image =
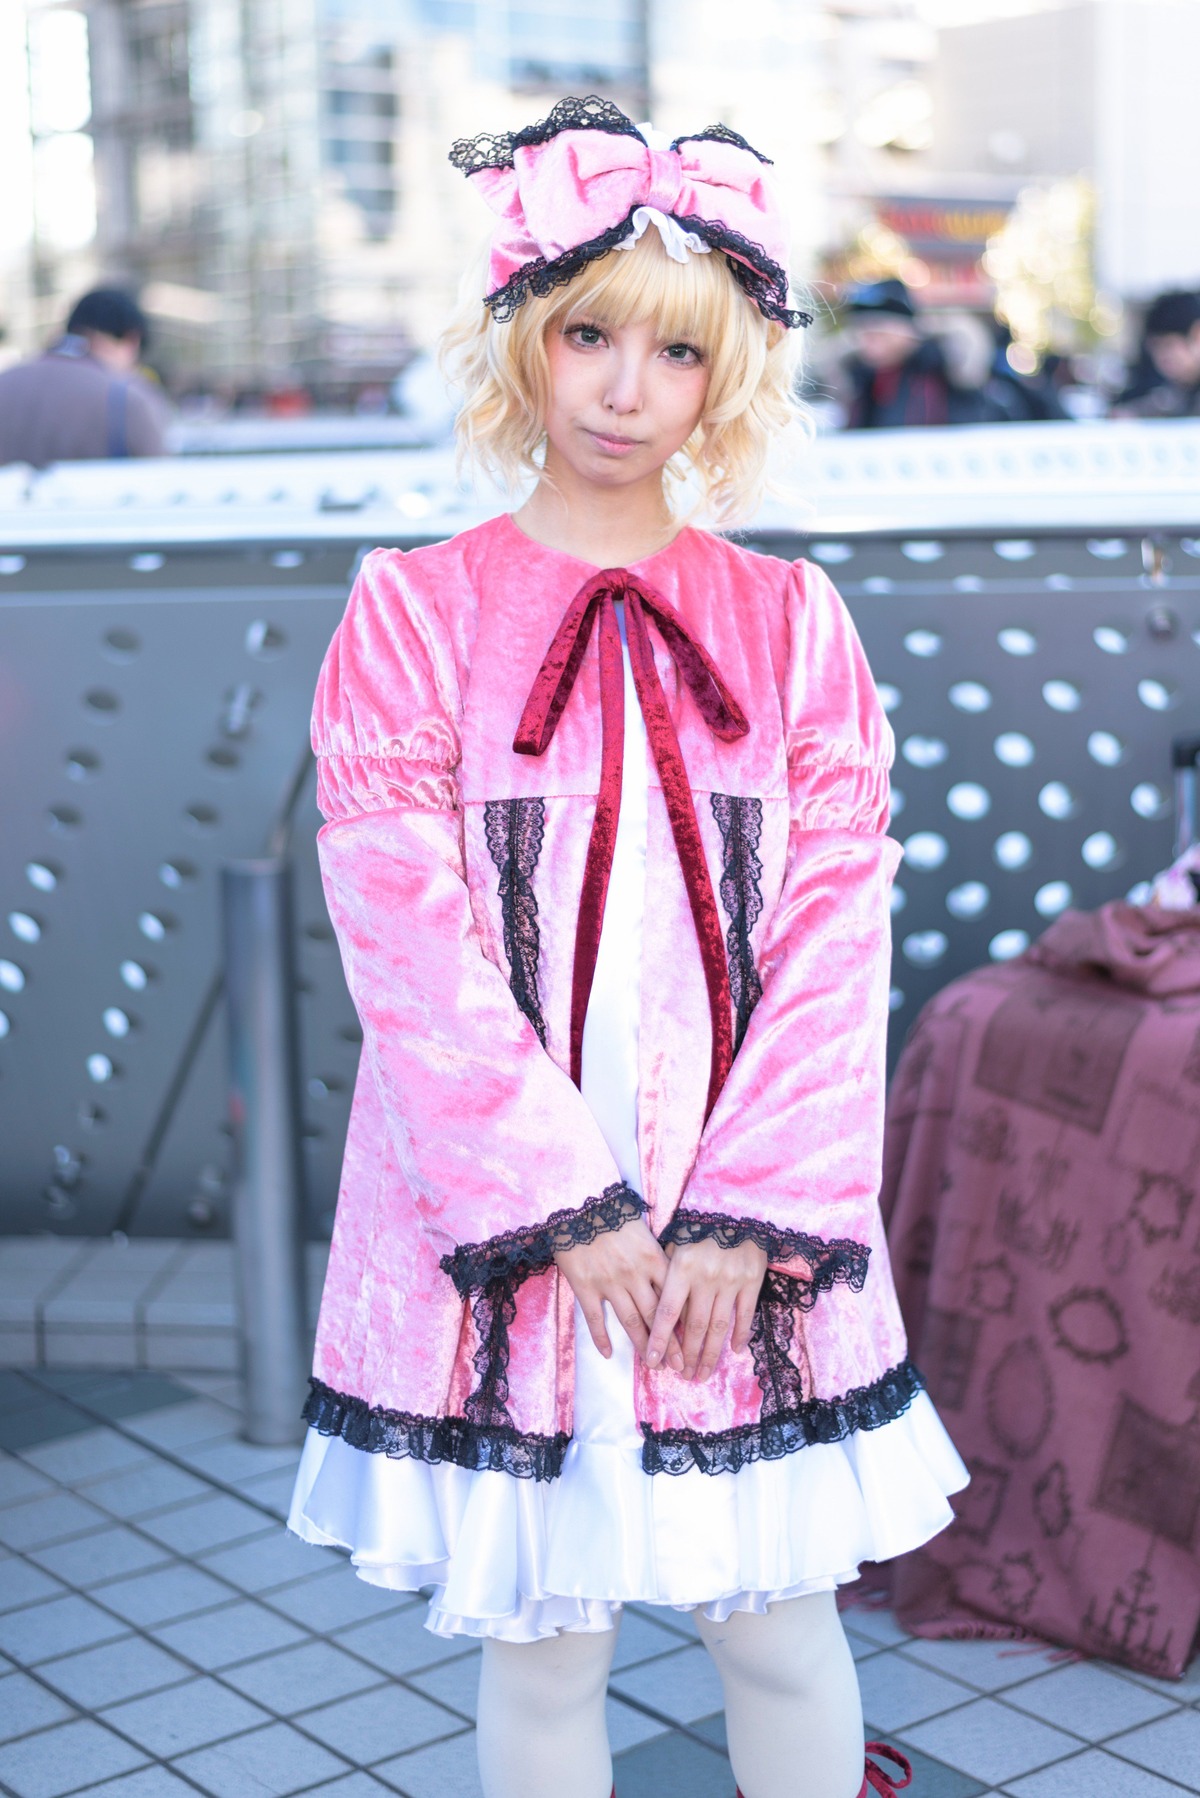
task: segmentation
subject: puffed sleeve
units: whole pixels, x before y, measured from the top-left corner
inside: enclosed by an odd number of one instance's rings
[[[327,903],[363,1032],[363,1055],[378,1092],[398,1162],[420,1215],[443,1249],[441,1264],[463,1296],[494,1279],[518,1279],[550,1264],[554,1253],[643,1213],[643,1201],[622,1182],[613,1158],[578,1090],[544,1050],[497,967],[484,955],[471,912],[465,874],[458,778],[462,705],[454,638],[446,618],[454,595],[418,598],[401,553],[389,550],[367,556],[321,670],[312,720],[323,824],[317,842]]]
[[[902,850],[885,834],[894,740],[848,611],[822,570],[799,562],[789,574],[785,601],[789,630],[788,666],[782,698],[788,768],[790,821],[787,866],[779,901],[763,932],[758,958],[762,992],[731,1070],[709,1119],[670,1234],[678,1242],[712,1236],[728,1246],[750,1238],[766,1249],[771,1263],[807,1281],[814,1294],[840,1280],[862,1288],[880,1185],[890,958],[890,888]]]

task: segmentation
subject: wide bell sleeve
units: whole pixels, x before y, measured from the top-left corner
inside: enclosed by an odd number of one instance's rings
[[[769,1263],[801,1281],[809,1302],[838,1281],[860,1290],[865,1281],[881,1174],[890,957],[890,887],[902,849],[887,836],[889,777],[895,744],[849,613],[824,573],[810,564],[797,563],[789,574],[785,602],[790,642],[782,700],[788,775],[789,837],[783,889],[759,940],[758,969],[762,988],[732,1068],[708,1120],[681,1203],[663,1239],[680,1243],[711,1237],[728,1247],[752,1239],[767,1251]]]
[[[438,1242],[441,1266],[463,1297],[495,1280],[516,1281],[550,1265],[553,1255],[645,1212],[643,1200],[624,1183],[601,1133],[576,1087],[545,1051],[499,969],[483,952],[468,897],[459,789],[462,644],[455,641],[454,592],[417,596],[397,550],[367,556],[320,672],[313,716],[319,806],[325,820],[317,839],[325,896],[363,1034],[363,1055],[384,1111],[396,1160],[424,1224]]]

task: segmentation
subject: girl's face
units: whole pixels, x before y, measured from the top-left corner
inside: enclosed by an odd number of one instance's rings
[[[703,355],[691,344],[664,339],[652,321],[615,326],[592,323],[582,314],[550,329],[544,342],[551,376],[546,419],[546,471],[560,477],[569,473],[587,485],[609,488],[629,487],[659,475],[664,465],[688,440],[703,415],[710,375]]]

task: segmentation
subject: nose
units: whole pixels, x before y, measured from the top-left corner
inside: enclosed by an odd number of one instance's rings
[[[607,409],[618,415],[624,415],[639,412],[643,402],[643,372],[641,358],[633,353],[619,353],[613,359],[609,372],[610,377],[604,403]]]

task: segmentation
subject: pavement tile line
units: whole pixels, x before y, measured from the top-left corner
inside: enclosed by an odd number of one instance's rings
[[[341,1782],[357,1780],[400,1781],[401,1763],[468,1736],[472,1720],[447,1700],[436,1698],[415,1683],[431,1670],[478,1652],[475,1643],[464,1647],[462,1655],[441,1655],[402,1674],[385,1670],[354,1649],[353,1638],[358,1629],[418,1610],[422,1599],[396,1593],[396,1604],[367,1617],[324,1627],[307,1623],[272,1601],[326,1578],[333,1579],[337,1567],[326,1565],[274,1585],[269,1592],[248,1591],[198,1556],[171,1547],[142,1526],[144,1522],[182,1513],[203,1500],[189,1499],[167,1503],[138,1519],[106,1511],[104,1528],[121,1528],[142,1539],[158,1560],[158,1571],[195,1567],[228,1592],[230,1597],[153,1625],[134,1623],[104,1602],[105,1585],[81,1588],[59,1575],[64,1593],[16,1609],[28,1609],[73,1597],[112,1618],[120,1633],[111,1643],[136,1640],[161,1653],[168,1652],[180,1666],[179,1677],[146,1693],[136,1691],[97,1709],[74,1702],[42,1676],[38,1667],[26,1667],[7,1654],[0,1659],[16,1673],[41,1688],[53,1704],[69,1704],[76,1714],[73,1720],[39,1725],[5,1746],[34,1740],[39,1734],[72,1727],[72,1722],[88,1722],[111,1733],[123,1745],[141,1757],[141,1770],[148,1775],[155,1769],[208,1798],[213,1790],[181,1764],[181,1760],[277,1730],[289,1731],[299,1753],[303,1743],[345,1764],[342,1772],[331,1774],[327,1767],[310,1784],[293,1788],[297,1798],[304,1792],[337,1791]],[[345,1753],[305,1727],[304,1717],[330,1707],[319,1703],[301,1712],[285,1715],[270,1700],[251,1695],[227,1676],[232,1672],[267,1663],[290,1650],[277,1646],[249,1655],[225,1668],[211,1668],[186,1651],[162,1640],[153,1631],[165,1631],[178,1622],[221,1615],[233,1602],[262,1610],[299,1634],[292,1647],[320,1644],[358,1664],[367,1682],[363,1689],[338,1695],[329,1703],[340,1704],[393,1688],[444,1714],[446,1732],[399,1751],[390,1750],[367,1766],[348,1761]],[[1123,1752],[1120,1741],[1155,1723],[1187,1714],[1200,1718],[1200,1701],[1191,1698],[1189,1685],[1179,1697],[1160,1682],[1152,1687],[1129,1670],[1075,1656],[1076,1664],[1093,1664],[1142,1691],[1149,1689],[1162,1698],[1168,1708],[1144,1724],[1117,1723],[1110,1735],[1085,1737],[1055,1714],[1051,1727],[1074,1741],[1073,1751],[991,1787],[977,1775],[931,1756],[916,1740],[912,1744],[921,1754],[931,1776],[929,1798],[941,1798],[939,1794],[1004,1798],[1032,1797],[1036,1784],[1092,1755],[1099,1758],[1091,1764],[1112,1768],[1118,1782],[1121,1768],[1129,1779],[1159,1780],[1163,1791],[1200,1794],[1200,1787],[1183,1783],[1135,1758],[1134,1742]],[[142,1698],[177,1690],[193,1679],[215,1682],[243,1704],[252,1703],[265,1720],[207,1744],[178,1751],[174,1759],[146,1748],[103,1713]],[[1010,1713],[1014,1722],[1052,1721],[1016,1702],[1021,1692],[1042,1680],[1052,1684],[1057,1666],[1031,1644],[1027,1652],[1032,1663],[1027,1674],[1001,1684],[974,1681],[970,1675],[942,1662],[933,1667],[920,1653],[929,1646],[890,1628],[869,1635],[869,1621],[858,1637],[868,1646],[867,1663],[879,1666],[900,1661],[914,1672],[959,1687],[963,1699],[886,1733],[903,1746],[908,1736],[937,1720],[949,1720],[981,1701]],[[69,1389],[70,1370],[45,1370],[49,1377],[39,1379],[40,1369],[20,1369],[20,1377],[58,1403],[69,1405],[91,1426],[107,1430],[128,1442],[142,1459],[166,1463],[206,1488],[211,1496],[224,1496],[257,1513],[263,1520],[263,1537],[268,1525],[277,1530],[284,1528],[283,1510],[180,1454],[140,1435],[120,1417],[113,1417]],[[651,1739],[664,1744],[671,1735],[706,1751],[708,1766],[725,1759],[723,1747],[704,1732],[705,1718],[694,1726],[617,1688],[609,1691],[613,1702],[659,1726],[664,1733]],[[218,1429],[185,1445],[191,1452],[217,1446],[236,1430],[240,1417],[235,1407],[212,1395],[208,1383],[192,1385],[180,1376],[172,1376],[175,1384],[228,1410],[228,1429]],[[663,1651],[643,1657],[648,1664],[676,1653],[680,1647],[695,1645],[695,1633],[638,1606],[629,1606],[631,1613],[645,1616],[663,1633]],[[49,1472],[16,1450],[12,1458],[43,1482],[39,1493],[86,1498],[87,1488],[75,1489],[66,1478]],[[246,1535],[204,1550],[209,1558],[262,1539],[250,1531]],[[635,1775],[635,1760],[648,1744],[628,1748],[618,1759],[618,1767],[627,1763],[629,1775]],[[17,1552],[3,1557],[37,1569],[29,1554]],[[20,1798],[19,1791],[0,1776],[0,1791],[8,1798]],[[68,1789],[80,1798],[97,1788],[94,1781]],[[113,1575],[106,1585],[140,1578],[136,1571]],[[1054,1786],[1056,1798],[1084,1798],[1065,1786]],[[850,1608],[843,1619],[852,1635],[860,1618]],[[85,1645],[54,1656],[55,1661],[64,1660],[95,1645]],[[614,1676],[628,1682],[634,1661]],[[69,1537],[70,1541],[85,1542],[94,1529]],[[140,1420],[158,1414],[152,1409],[131,1414]],[[105,1369],[96,1373],[119,1379],[122,1371]],[[261,1481],[279,1477],[268,1470],[255,1477]],[[136,1780],[137,1769],[122,1777]],[[370,1770],[386,1766],[386,1773]]]
[[[216,1493],[249,1504],[277,1529],[283,1527],[283,1519],[278,1510],[259,1500],[249,1498],[244,1490],[200,1468],[172,1451],[147,1442],[115,1419],[67,1391],[59,1384],[38,1379],[38,1370],[21,1369],[22,1376],[56,1398],[71,1405],[97,1427],[112,1430],[136,1447],[148,1459],[162,1459],[189,1476],[207,1484]],[[235,1601],[262,1605],[292,1627],[301,1629],[309,1640],[324,1643],[347,1654],[378,1677],[378,1685],[365,1690],[383,1689],[394,1683],[412,1696],[445,1712],[449,1727],[444,1736],[431,1738],[406,1752],[415,1754],[472,1727],[471,1719],[450,1705],[433,1698],[413,1684],[410,1676],[386,1673],[362,1656],[355,1653],[351,1644],[331,1631],[321,1630],[302,1623],[272,1604],[270,1596],[248,1593],[217,1572],[211,1572],[202,1562],[203,1570],[226,1587]],[[72,1704],[80,1719],[90,1720],[107,1729],[145,1758],[147,1765],[157,1767],[179,1778],[183,1778],[197,1791],[209,1796],[207,1788],[192,1779],[186,1771],[174,1762],[147,1749],[100,1711]],[[686,1724],[615,1689],[609,1694],[614,1701],[695,1742],[709,1752],[724,1758],[722,1749]],[[166,1647],[152,1632],[151,1628],[129,1621],[103,1602],[104,1585],[82,1590],[64,1581],[68,1593],[95,1604],[121,1625],[122,1634],[117,1641],[131,1635],[159,1649]],[[323,1739],[309,1732],[297,1717],[284,1715],[267,1702],[257,1698],[253,1701],[270,1721],[219,1739],[228,1743],[272,1725],[293,1729],[305,1739],[326,1752],[336,1754]],[[182,1685],[188,1677],[214,1680],[241,1700],[246,1701],[246,1694],[231,1681],[221,1676],[227,1669],[207,1668],[173,1643],[166,1650],[182,1663],[188,1672],[173,1684]],[[194,1564],[191,1559],[170,1549],[148,1531],[141,1528],[137,1519],[122,1516],[113,1518],[114,1522],[142,1538],[164,1557],[163,1567],[189,1567]],[[14,1670],[23,1673],[59,1702],[70,1702],[39,1674],[38,1668],[12,1662]],[[332,1577],[333,1569],[321,1568],[273,1588],[274,1594],[289,1591],[322,1577]],[[74,1487],[64,1480],[35,1467],[36,1472],[63,1493],[78,1497]],[[283,1650],[272,1649],[233,1664],[240,1667],[269,1659]],[[691,1644],[695,1640],[691,1635],[660,1624],[664,1632],[677,1637],[680,1646]],[[201,1607],[187,1617],[215,1614],[225,1608],[224,1603]],[[194,1501],[190,1500],[162,1507],[153,1514],[159,1516],[171,1511],[185,1509]],[[408,1602],[398,1601],[396,1609],[401,1612],[413,1609],[424,1601],[417,1598]],[[36,1730],[11,1740],[6,1747],[41,1733]],[[14,1790],[0,1777],[0,1791],[7,1795]],[[370,1770],[347,1763],[345,1773]],[[71,1789],[81,1795],[86,1793],[87,1785]],[[161,1629],[180,1619],[168,1619],[166,1623],[154,1626]],[[418,1676],[427,1669],[410,1669],[410,1674]],[[114,1583],[136,1575],[118,1575]],[[320,1783],[328,1783],[328,1774],[321,1774]],[[174,1689],[171,1685],[155,1689],[160,1692]],[[236,1414],[230,1410],[231,1423],[236,1423]],[[60,1723],[49,1728],[62,1728],[70,1725]],[[393,1760],[396,1756],[389,1754],[380,1759]],[[88,1531],[73,1539],[86,1539]],[[219,1741],[205,1746],[220,1746]],[[67,1658],[64,1654],[53,1659]],[[463,1654],[474,1652],[468,1648]],[[219,1440],[215,1434],[210,1440]]]

